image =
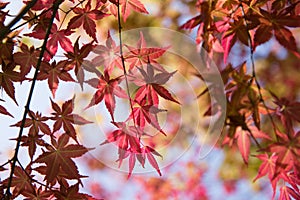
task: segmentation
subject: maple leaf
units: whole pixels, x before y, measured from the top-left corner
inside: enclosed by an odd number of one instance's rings
[[[160,176],[162,175],[156,160],[155,159],[153,155],[160,156],[162,159],[162,156],[156,151],[152,148],[148,146],[145,146],[142,150],[144,157],[148,157],[147,158],[151,166],[155,169],[156,169],[156,170]]]
[[[134,103],[138,106],[137,107],[133,107],[133,111],[132,112],[127,120],[132,119],[133,119],[134,116],[134,120],[137,126],[141,127],[141,129],[144,129],[145,125],[145,121],[146,122],[150,124],[158,130],[165,135],[166,135],[164,131],[161,128],[158,122],[157,115],[157,113],[164,111],[167,111],[165,110],[159,109],[157,106],[153,105],[148,105],[147,106],[146,101],[145,99],[140,102],[135,101]]]
[[[148,105],[158,105],[159,102],[158,95],[167,100],[173,101],[174,102],[180,104],[177,100],[173,98],[169,91],[162,86],[161,85],[166,83],[170,78],[172,75],[176,73],[176,71],[175,71],[171,73],[166,72],[162,72],[155,74],[154,73],[154,69],[152,65],[148,63],[147,66],[147,71],[146,71],[142,68],[138,68],[138,69],[143,77],[143,81],[137,79],[131,75],[128,75],[132,78],[131,79],[136,85],[140,86],[137,91],[134,100],[138,102],[140,102],[144,99],[146,98]]]
[[[221,43],[224,49],[224,62],[225,64],[227,62],[227,58],[234,44],[236,43],[237,39],[247,46],[249,45],[248,41],[249,41],[248,35],[248,31],[249,31],[257,26],[258,22],[254,20],[250,22],[251,23],[247,22],[247,26],[246,28],[244,20],[242,17],[237,20],[232,21],[234,22],[229,23],[229,26],[224,25],[219,31],[223,32],[221,40]]]
[[[55,98],[55,94],[59,84],[59,79],[65,81],[75,81],[68,72],[65,67],[67,63],[66,59],[62,61],[58,61],[57,65],[55,61],[51,63],[51,65],[47,62],[42,62],[41,68],[37,77],[37,80],[48,80],[48,85],[51,91],[54,98]]]
[[[295,101],[291,101],[285,98],[278,98],[275,94],[271,92],[271,94],[275,99],[274,103],[279,106],[278,107],[276,110],[276,114],[281,118],[281,120],[287,129],[287,132],[291,133],[292,132],[293,122],[294,121],[300,122],[300,102]]]
[[[298,52],[297,47],[296,41],[292,33],[287,27],[300,27],[300,16],[291,15],[287,10],[274,10],[271,12],[269,12],[260,8],[260,17],[259,19],[261,24],[256,32],[254,36],[254,41],[256,42],[256,46],[261,44],[269,40],[273,34],[271,33],[273,32],[276,39],[282,46],[289,50],[293,53],[298,57],[300,57],[300,53]]]
[[[245,163],[246,164],[248,164],[248,161],[250,152],[250,148],[251,144],[250,137],[254,137],[251,139],[263,138],[269,140],[271,140],[270,136],[269,136],[265,133],[261,131],[255,126],[251,124],[253,120],[249,120],[248,119],[247,124],[244,122],[241,123],[245,123],[245,124],[237,126],[232,125],[231,130],[232,130],[234,134],[234,138],[237,140],[237,144],[240,152]],[[227,141],[223,142],[226,143],[227,143]]]
[[[279,200],[292,200],[291,196],[292,197],[294,197],[292,198],[296,200],[300,199],[300,194],[295,192],[293,189],[285,185],[286,186],[281,187],[280,189],[280,193]]]
[[[83,59],[87,57],[94,47],[94,45],[92,45],[93,41],[89,43],[84,45],[80,48],[79,47],[79,37],[78,37],[74,45],[73,51],[68,52],[65,54],[68,59],[68,63],[67,64],[68,68],[72,69],[75,68],[75,74],[79,83],[83,89],[84,75],[84,69],[91,72],[95,72],[95,68],[91,65],[84,64],[85,60]]]
[[[131,69],[134,67],[140,67],[146,64],[150,63],[158,69],[162,71],[166,71],[157,63],[156,59],[162,56],[166,51],[169,47],[160,48],[150,47],[146,47],[147,45],[142,32],[140,32],[140,38],[138,42],[137,43],[136,47],[133,47],[126,45],[129,51],[125,56],[125,60],[130,63],[129,69]]]
[[[268,151],[277,153],[278,158],[276,164],[281,168],[288,170],[292,169],[296,165],[298,161],[298,157],[300,156],[300,132],[298,132],[292,137],[280,132],[275,133],[279,138],[278,142],[276,142],[270,145],[267,149]]]
[[[32,185],[32,181],[33,175],[31,175],[31,171],[30,166],[27,166],[25,170],[26,170],[26,174],[21,167],[17,166],[15,166],[14,173],[14,175],[11,182],[11,187],[14,187],[13,193],[13,197],[15,197],[24,192],[25,191],[30,191],[34,190],[34,187]],[[4,179],[6,180],[3,180],[2,184],[7,187],[7,186],[9,179]]]
[[[108,110],[114,122],[115,99],[115,96],[122,98],[126,98],[127,99],[128,97],[126,93],[119,85],[120,81],[122,80],[122,76],[116,77],[118,78],[111,79],[107,70],[104,70],[104,75],[100,75],[99,78],[94,78],[87,81],[85,82],[87,83],[91,86],[97,89],[97,90],[89,104],[86,108],[86,109],[90,107],[98,104],[104,99],[106,107]]]
[[[44,145],[44,140],[41,139],[42,135],[37,134],[41,131],[45,134],[50,135],[51,135],[51,131],[49,127],[49,126],[44,122],[48,120],[48,117],[42,117],[40,113],[36,112],[36,113],[29,111],[28,116],[29,114],[30,118],[26,118],[24,126],[24,128],[30,127],[28,134],[28,136],[22,136],[21,139],[21,144],[22,146],[26,146],[30,147],[28,149],[29,155],[31,159],[32,160],[35,153],[37,144],[42,145]],[[20,127],[22,123],[22,121],[20,121],[15,124],[10,126],[13,127]]]
[[[57,104],[51,100],[52,109],[56,112],[52,113],[53,117],[49,118],[56,121],[54,123],[53,133],[57,131],[62,127],[63,127],[64,131],[77,142],[76,132],[74,128],[74,124],[79,125],[84,125],[93,122],[91,122],[76,114],[72,114],[74,107],[74,99],[75,98],[68,100],[63,103],[62,107],[61,107]]]
[[[6,108],[0,105],[0,114],[7,115],[11,117],[13,117],[13,115],[8,112]],[[0,101],[5,101],[1,99],[0,99]]]
[[[122,13],[124,22],[126,22],[126,21],[132,10],[137,12],[142,13],[149,14],[148,12],[142,3],[138,0],[119,0],[119,2],[122,7]]]
[[[72,51],[73,49],[72,43],[70,39],[66,37],[70,35],[74,32],[67,29],[58,30],[57,25],[53,24],[51,28],[51,33],[47,42],[46,49],[46,51],[44,55],[45,61],[49,61],[57,52],[58,48],[58,42],[62,48],[67,52]],[[33,37],[39,39],[44,39],[46,35],[46,31],[45,26],[47,27],[46,25],[42,23],[43,24],[38,24],[31,33],[25,34],[26,36]],[[48,21],[45,22],[48,23]]]
[[[84,146],[76,144],[70,144],[68,145],[69,140],[69,136],[66,134],[62,134],[56,141],[53,137],[51,140],[51,144],[53,145],[48,145],[47,148],[48,151],[43,151],[43,153],[34,161],[37,163],[45,163],[47,167],[46,176],[45,174],[45,179],[48,183],[52,183],[55,179],[61,170],[65,173],[69,174],[72,177],[79,179],[80,177],[77,167],[72,158],[80,157],[81,156],[87,152],[92,149],[85,148]]]
[[[63,186],[61,186],[59,191],[55,191],[54,193],[56,198],[58,199],[71,200],[96,200],[90,196],[90,195],[82,193],[79,192],[79,185],[77,182],[77,184],[70,186],[66,188]]]
[[[29,49],[27,45],[22,43],[20,47],[20,48],[22,51],[23,52],[18,52],[13,55],[14,60],[16,63],[16,64],[20,65],[20,71],[21,69],[20,75],[23,77],[28,74],[33,66],[35,67],[38,59],[39,54],[39,50],[36,50],[32,45]]]
[[[255,156],[264,162],[260,165],[257,176],[255,177],[253,181],[255,181],[260,178],[268,174],[268,177],[270,181],[272,181],[275,174],[276,161],[277,161],[278,156],[274,153],[270,156],[266,153]]]
[[[11,63],[8,64],[2,63],[2,72],[0,72],[0,89],[4,89],[4,90],[10,98],[14,100],[14,101],[18,106],[18,104],[15,98],[15,88],[13,82],[16,82],[21,81],[21,78],[19,73],[15,71],[14,72],[15,66],[15,65]]]
[[[108,15],[99,10],[95,9],[91,10],[91,1],[89,0],[88,1],[84,8],[79,8],[77,7],[73,9],[73,12],[77,15],[70,19],[69,23],[68,24],[67,30],[78,28],[82,25],[83,25],[83,28],[89,36],[93,38],[96,42],[97,41],[96,34],[96,22],[95,24],[94,20],[99,20],[103,18],[104,17],[108,16]]]
[[[93,49],[94,52],[100,56],[96,56],[92,61],[96,66],[103,66],[104,68],[108,73],[109,74],[111,74],[115,66],[123,70],[122,59],[121,61],[120,52],[120,46],[117,46],[115,42],[111,37],[110,32],[108,32],[108,33],[105,45],[106,46],[102,45],[95,46],[97,47]]]
[[[99,145],[101,145],[108,144],[106,143],[116,142],[118,146],[118,151],[119,157],[117,161],[118,163],[119,161],[119,168],[121,165],[123,160],[130,155],[130,156],[130,170],[129,178],[134,165],[133,162],[133,156],[135,159],[135,155],[131,155],[132,154],[140,154],[141,152],[140,142],[138,138],[145,134],[139,127],[132,126],[128,126],[125,122],[112,122],[118,129],[113,131],[109,133],[106,140]],[[143,162],[141,156],[141,155],[137,155],[138,160],[140,161],[143,166]]]
[[[34,113],[33,111],[29,111],[28,114],[30,118],[26,118],[24,126],[24,128],[29,127],[30,127],[29,133],[38,134],[39,132],[40,131],[48,135],[51,135],[51,131],[48,125],[45,123],[43,123],[49,119],[48,117],[42,117],[40,113],[38,112]],[[22,123],[22,121],[20,121],[15,124],[10,126],[13,127],[20,127]]]
[[[25,197],[28,197],[23,200],[36,200],[40,199],[43,200],[50,199],[52,197],[53,193],[54,192],[50,191],[43,190],[41,186],[38,188],[34,187],[34,190],[26,190],[21,194]]]

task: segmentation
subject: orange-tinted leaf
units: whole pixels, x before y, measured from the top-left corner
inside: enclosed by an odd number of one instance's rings
[[[237,134],[237,144],[240,152],[242,156],[245,163],[248,164],[248,162],[250,151],[250,138],[249,134],[250,135],[248,131],[242,130],[235,134]]]

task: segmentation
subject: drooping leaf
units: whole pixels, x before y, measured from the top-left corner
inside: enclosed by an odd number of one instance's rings
[[[93,87],[97,89],[97,90],[89,104],[86,108],[93,106],[98,104],[104,99],[106,107],[108,110],[113,120],[114,120],[115,100],[115,96],[122,98],[128,98],[127,94],[126,93],[119,85],[119,84],[122,79],[122,77],[118,77],[113,79],[111,79],[107,70],[104,70],[104,75],[100,75],[100,77],[98,78],[94,78],[87,81],[86,82]]]

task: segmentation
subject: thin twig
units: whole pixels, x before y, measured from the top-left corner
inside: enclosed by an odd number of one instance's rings
[[[129,85],[128,81],[126,68],[125,65],[125,61],[123,53],[122,33],[121,16],[119,1],[120,0],[118,0],[117,4],[118,16],[118,30],[119,40],[120,50],[120,54],[123,70],[123,71],[125,78],[127,94],[129,99],[130,104],[130,108],[132,112],[132,116],[135,129],[136,127],[137,134],[139,133],[138,128],[137,130],[135,119],[133,106],[132,101],[130,95]],[[139,135],[139,139],[140,141],[140,137]]]
[[[0,40],[4,39],[11,31],[10,29],[18,22],[19,22],[26,13],[36,4],[37,0],[33,0],[29,2],[28,2],[26,6],[12,21],[6,26],[0,29]]]
[[[47,185],[31,177],[31,176],[26,170],[23,166],[22,163],[21,164],[18,158],[17,161],[19,165],[26,175],[30,180],[31,181],[36,183],[42,186],[43,186],[48,189],[52,191],[56,190],[54,189],[58,190],[59,188],[54,187],[50,187]]]
[[[265,108],[267,112],[267,114],[271,122],[273,130],[277,140],[278,140],[277,133],[276,135],[277,130],[276,125],[270,112],[269,108],[266,104],[265,100],[263,98],[262,91],[261,93],[261,88],[260,84],[256,75],[256,72],[254,58],[254,49],[251,36],[249,30],[249,26],[247,22],[244,8],[241,2],[240,3],[240,8],[241,8],[247,34],[250,51],[250,58],[252,69],[252,76],[250,82],[249,80],[249,84],[251,84],[253,80],[254,80],[258,90],[259,100],[263,105]]]
[[[13,160],[11,168],[11,172],[9,178],[7,187],[5,195],[6,199],[10,199],[11,195],[10,189],[12,182],[14,172],[17,160],[18,160],[18,154],[20,146],[22,136],[26,120],[27,115],[30,109],[29,110],[30,104],[32,99],[36,81],[37,81],[37,77],[44,54],[44,53],[46,49],[47,42],[51,32],[51,28],[54,21],[54,19],[59,7],[63,0],[57,0],[53,5],[53,11],[48,28],[46,32],[46,33],[39,57],[38,61],[37,62],[36,68],[29,93],[22,120],[16,146],[14,155],[12,159]]]

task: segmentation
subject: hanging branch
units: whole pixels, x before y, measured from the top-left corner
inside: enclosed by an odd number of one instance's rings
[[[117,13],[118,19],[118,32],[119,38],[120,54],[123,70],[123,71],[125,78],[126,85],[126,89],[130,104],[130,108],[132,112],[132,115],[134,126],[137,130],[135,119],[133,106],[130,95],[129,85],[128,81],[126,68],[125,65],[125,61],[123,53],[122,33],[121,16],[120,5],[119,0],[117,2],[117,7],[118,15]],[[139,139],[140,141],[140,137],[139,135]],[[138,129],[137,132],[138,134]]]
[[[48,28],[47,29],[43,44],[42,45],[38,61],[37,62],[36,68],[29,93],[25,107],[22,120],[20,127],[19,134],[17,140],[17,142],[14,155],[12,159],[12,162],[10,174],[8,181],[8,183],[5,195],[5,199],[9,200],[11,196],[10,188],[11,186],[15,168],[16,164],[18,160],[18,154],[20,146],[22,136],[26,120],[27,115],[30,109],[30,104],[32,99],[35,86],[37,80],[37,76],[39,71],[46,48],[47,42],[51,32],[51,28],[55,18],[55,16],[59,8],[59,5],[64,1],[62,0],[57,0],[53,5],[53,11]]]
[[[246,17],[244,8],[241,1],[239,6],[241,9],[243,17],[247,35],[250,52],[250,58],[252,70],[252,76],[249,82],[251,84],[253,80],[254,80],[258,90],[259,100],[263,105],[267,112],[267,114],[271,122],[273,130],[277,140],[278,140],[278,137],[276,133],[277,131],[276,125],[272,116],[271,115],[269,108],[266,104],[265,99],[264,101],[263,96],[261,91],[261,87],[256,74],[256,71],[254,59],[254,49],[251,36],[249,30],[249,26]],[[254,138],[251,132],[250,132],[252,137]]]

